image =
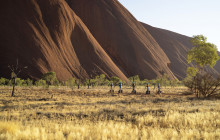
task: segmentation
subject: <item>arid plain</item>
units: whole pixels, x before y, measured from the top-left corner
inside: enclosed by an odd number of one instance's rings
[[[49,89],[33,87],[31,88],[16,88],[15,97],[11,97],[11,87],[0,87],[0,139],[210,139],[220,139],[220,103],[218,99],[196,99],[194,95],[190,94],[185,87],[166,88],[162,88],[163,94],[159,95],[155,94],[156,90],[151,87],[151,95],[144,94],[146,90],[144,87],[137,87],[137,94],[131,94],[131,87],[124,87],[124,93],[120,94],[116,93],[118,89],[116,88],[114,94],[109,93],[109,87],[99,87],[91,89],[71,89],[63,87],[59,88],[51,87]]]

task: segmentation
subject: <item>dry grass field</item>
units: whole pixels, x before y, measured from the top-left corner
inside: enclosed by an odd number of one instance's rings
[[[10,97],[11,87],[0,87],[0,139],[6,140],[17,139],[66,139],[70,140],[79,139],[91,140],[110,139],[128,140],[153,139],[157,140],[164,139],[206,139],[210,140],[215,139],[220,139],[220,100],[214,99],[196,99],[193,95],[187,94],[187,89],[183,87],[170,88],[162,89],[164,94],[160,95],[153,94],[149,95],[144,95],[145,89],[139,86],[137,95],[130,94],[131,88],[124,89],[124,93],[119,95],[108,93],[109,87],[102,88],[88,89],[84,88],[79,90],[75,89],[61,88],[54,88],[44,89],[35,87],[29,88],[16,88],[15,97]],[[150,92],[157,92],[155,90]]]

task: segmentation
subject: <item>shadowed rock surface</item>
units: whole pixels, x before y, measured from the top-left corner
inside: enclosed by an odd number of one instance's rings
[[[41,77],[43,73],[50,71],[56,72],[59,80],[66,80],[72,77],[81,77],[85,78],[96,70],[96,74],[103,73],[109,76],[115,75],[126,81],[128,79],[113,62],[96,40],[85,25],[76,14],[72,11],[64,0],[21,0],[17,1],[11,0],[1,2],[0,10],[0,20],[1,18],[0,29],[0,77],[10,77],[10,72],[7,65],[15,65],[17,58],[19,61],[19,66],[28,66],[28,70],[24,71],[22,77],[29,77],[37,79]]]
[[[130,12],[126,9],[116,0],[68,0],[69,5],[73,10],[82,20],[103,48],[122,71],[127,76],[139,75],[142,78],[146,78],[150,79],[155,78],[159,76],[164,73],[168,74],[171,79],[175,79],[175,77],[168,67],[170,61],[164,52],[158,44],[146,29],[132,16]]]

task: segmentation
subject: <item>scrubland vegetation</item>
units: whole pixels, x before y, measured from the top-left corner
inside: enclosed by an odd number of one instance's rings
[[[132,87],[125,86],[123,94],[117,94],[118,87],[115,87],[115,94],[109,93],[109,87],[103,86],[90,89],[83,87],[80,89],[75,88],[50,86],[49,88],[39,87],[17,87],[15,93],[15,97],[11,97],[11,87],[0,87],[0,139],[124,139],[199,139],[220,139],[220,101],[216,98],[202,99],[198,99],[193,95],[184,87],[162,87],[163,95],[156,95],[156,89],[152,86],[150,87],[152,95],[148,95],[144,94],[146,90],[144,86],[136,87],[138,94],[131,94]]]
[[[90,87],[105,86],[110,86],[111,81],[113,82],[115,86],[118,86],[119,82],[123,82],[123,85],[127,86],[131,86],[133,79],[134,79],[136,85],[139,86],[146,86],[147,83],[156,87],[156,86],[159,82],[160,84],[165,87],[168,86],[176,87],[174,86],[183,86],[183,84],[181,81],[175,80],[169,80],[165,74],[163,77],[161,77],[156,79],[150,80],[147,79],[141,80],[138,75],[134,76],[129,78],[130,82],[127,82],[127,83],[115,76],[109,78],[104,75],[105,74],[98,75],[93,78],[87,79],[82,79],[72,78],[66,81],[58,81],[56,77],[56,73],[54,72],[48,72],[43,75],[42,79],[40,79],[36,81],[34,81],[30,79],[26,79],[16,78],[15,83],[16,86],[30,87],[31,86],[44,87],[55,86],[57,87],[62,86],[66,86],[70,88],[74,88],[79,86],[77,85],[84,86]],[[12,80],[8,79],[2,77],[1,79],[0,77],[0,86],[12,86],[13,84]],[[79,82],[80,80],[80,84]]]

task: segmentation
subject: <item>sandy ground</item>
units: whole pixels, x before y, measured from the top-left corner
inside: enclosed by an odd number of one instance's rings
[[[137,94],[131,94],[131,87],[124,87],[122,94],[117,94],[117,87],[114,94],[109,93],[109,87],[97,87],[89,90],[85,87],[81,89],[61,87],[60,88],[52,87],[48,89],[34,87],[30,88],[16,87],[15,97],[10,97],[11,87],[0,87],[0,139],[220,139],[220,101],[216,99],[197,99],[187,91],[185,87],[166,88],[162,88],[163,94],[158,96],[151,86],[151,95],[144,94],[146,90],[144,87],[137,87]]]

